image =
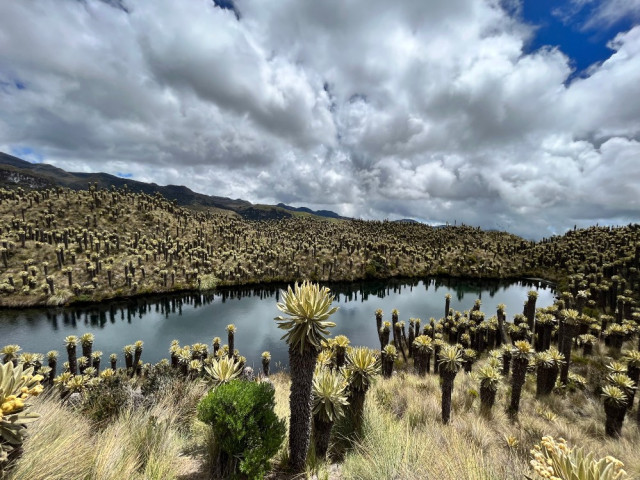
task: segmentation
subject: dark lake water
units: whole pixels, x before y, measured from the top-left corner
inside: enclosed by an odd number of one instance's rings
[[[94,351],[99,350],[104,353],[102,364],[108,364],[108,354],[119,354],[119,366],[124,363],[122,347],[138,340],[144,341],[143,362],[155,362],[168,357],[168,349],[172,339],[178,339],[182,345],[200,342],[210,346],[213,338],[218,335],[225,344],[227,337],[225,326],[231,323],[236,324],[235,346],[247,359],[247,364],[259,370],[261,353],[267,349],[272,355],[272,370],[286,368],[288,362],[287,345],[280,339],[284,331],[278,329],[274,318],[281,313],[275,308],[279,295],[278,287],[221,290],[211,293],[134,299],[85,307],[54,309],[0,310],[0,347],[7,344],[19,344],[23,351],[45,353],[50,350],[59,350],[62,359],[66,359],[64,341],[67,335],[81,335],[88,332],[95,334]],[[331,319],[337,324],[332,330],[332,335],[347,334],[352,344],[379,348],[374,312],[379,308],[384,311],[384,320],[391,320],[391,310],[398,309],[399,319],[420,318],[425,322],[431,317],[439,318],[444,315],[445,294],[452,294],[451,307],[460,311],[470,309],[478,297],[482,302],[481,310],[488,316],[495,315],[497,304],[505,303],[508,319],[521,312],[529,290],[538,290],[537,307],[552,305],[554,292],[548,285],[530,280],[513,283],[444,279],[419,280],[399,280],[330,285],[339,309]]]

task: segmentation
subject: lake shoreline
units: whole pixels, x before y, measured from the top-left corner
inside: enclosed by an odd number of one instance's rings
[[[144,361],[154,363],[166,357],[171,340],[178,339],[181,345],[204,343],[210,345],[214,337],[227,338],[226,326],[233,323],[236,327],[235,346],[254,368],[260,368],[260,354],[265,351],[272,352],[272,366],[289,364],[287,350],[281,340],[282,332],[273,320],[281,313],[276,309],[284,283],[247,287],[223,287],[206,292],[175,293],[72,306],[5,310],[0,320],[0,336],[6,344],[19,344],[25,351],[42,353],[54,348],[61,348],[66,336],[93,333],[95,337],[94,349],[108,353],[121,353],[124,346],[139,340],[145,343]],[[430,319],[444,316],[445,296],[450,294],[450,307],[461,312],[472,309],[479,299],[487,318],[494,316],[498,305],[504,303],[509,317],[522,312],[522,304],[531,290],[539,292],[538,306],[545,307],[554,301],[555,291],[544,284],[529,280],[506,281],[428,277],[424,279],[401,279],[338,283],[331,284],[335,307],[339,307],[332,320],[336,323],[331,335],[345,335],[356,345],[380,348],[374,313],[379,309],[384,312],[384,320],[390,320],[392,311],[399,310],[399,320],[408,323],[411,318],[420,318],[426,326]]]
[[[47,304],[47,298],[41,299],[34,299],[33,303],[20,303],[16,305],[6,304],[5,299],[0,299],[0,310],[58,309],[96,306],[110,303],[123,302],[140,299],[150,300],[160,297],[177,295],[182,296],[193,294],[209,294],[232,289],[253,289],[262,288],[266,290],[274,287],[278,289],[285,288],[287,285],[304,280],[300,279],[285,280],[278,279],[274,280],[236,284],[230,284],[223,282],[210,289],[186,288],[181,288],[150,292],[146,291],[128,295],[121,295],[107,296],[95,299],[84,299],[82,295],[62,304]],[[356,279],[352,280],[336,280],[318,281],[322,285],[328,286],[331,290],[332,285],[342,286],[374,282],[386,282],[395,281],[399,282],[422,281],[426,279],[450,279],[458,281],[503,282],[511,283],[521,281],[529,281],[543,283],[552,288],[556,288],[557,282],[540,277],[521,275],[494,277],[459,275],[440,275],[412,276],[394,276]]]

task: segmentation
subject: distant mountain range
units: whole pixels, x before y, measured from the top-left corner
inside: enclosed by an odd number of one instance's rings
[[[277,206],[286,210],[294,212],[302,212],[307,213],[313,215],[325,217],[329,218],[342,219],[347,219],[347,217],[343,217],[332,211],[326,210],[319,210],[315,211],[310,209],[306,207],[294,207],[287,205],[283,203],[278,203]]]
[[[120,188],[126,186],[130,191],[143,193],[152,195],[158,192],[169,200],[176,200],[179,205],[194,208],[215,208],[234,212],[247,219],[256,220],[277,219],[305,215],[334,219],[347,219],[334,212],[326,210],[315,211],[305,207],[293,207],[280,203],[276,206],[270,205],[253,204],[245,200],[201,194],[195,192],[184,186],[171,185],[161,186],[154,183],[147,183],[120,177],[105,173],[68,172],[54,166],[42,163],[37,164],[29,162],[8,154],[0,152],[0,186],[9,188],[17,186],[28,189],[61,186],[77,190],[88,188],[88,183],[97,183],[99,188],[109,188],[113,186]]]

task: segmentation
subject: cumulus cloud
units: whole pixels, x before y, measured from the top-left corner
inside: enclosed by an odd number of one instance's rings
[[[329,209],[360,218],[414,218],[433,223],[458,221],[538,237],[580,224],[637,221],[640,210],[635,199],[640,179],[637,159],[640,152],[640,26],[620,34],[610,43],[611,58],[591,68],[585,77],[571,79],[571,60],[553,45],[525,54],[533,30],[519,21],[518,3],[489,0],[454,0],[445,2],[362,0],[321,2],[237,0],[233,10],[218,8],[211,0],[28,0],[0,3],[0,146],[5,152],[28,150],[43,160],[69,170],[123,172],[138,180],[187,185],[196,191],[268,203],[280,202]],[[603,3],[601,18],[618,2],[611,0]]]

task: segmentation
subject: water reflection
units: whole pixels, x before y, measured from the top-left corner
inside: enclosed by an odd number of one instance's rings
[[[282,284],[239,288],[226,288],[213,292],[139,298],[101,304],[61,309],[4,310],[0,317],[0,345],[18,343],[24,351],[45,352],[52,349],[63,350],[64,337],[89,332],[96,334],[95,349],[101,350],[107,355],[112,352],[121,354],[124,345],[140,340],[145,342],[143,361],[156,362],[165,357],[171,340],[178,338],[183,345],[199,342],[210,344],[213,337],[218,336],[226,340],[225,325],[235,323],[237,327],[236,346],[249,362],[259,367],[261,351],[271,350],[273,365],[287,364],[287,347],[280,339],[282,333],[272,319],[279,314],[276,305]],[[461,280],[446,278],[431,278],[422,280],[408,280],[372,281],[329,285],[340,308],[332,319],[337,323],[331,334],[346,334],[354,345],[379,346],[374,320],[374,311],[379,308],[385,312],[385,320],[390,319],[391,309],[399,309],[401,321],[410,318],[440,318],[444,312],[444,296],[449,292],[452,296],[451,308],[462,311],[470,309],[477,298],[482,301],[482,311],[494,316],[498,303],[506,304],[509,317],[521,312],[529,290],[539,291],[538,306],[550,305],[553,301],[553,291],[549,285],[533,281],[510,282]]]

